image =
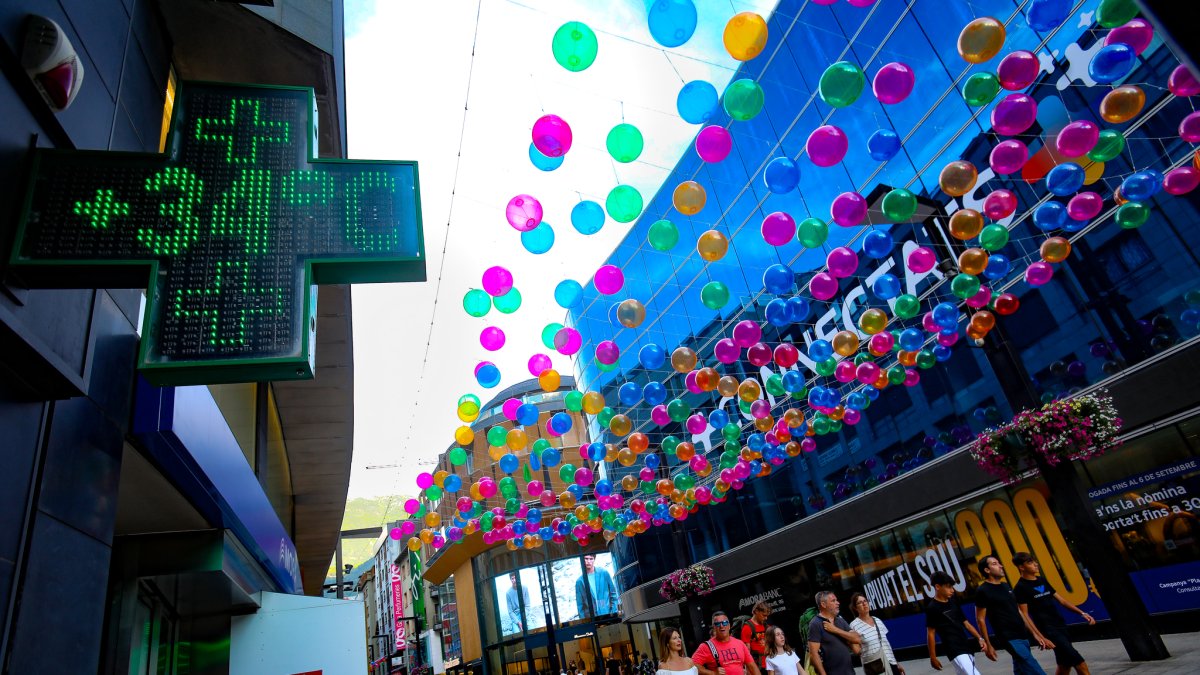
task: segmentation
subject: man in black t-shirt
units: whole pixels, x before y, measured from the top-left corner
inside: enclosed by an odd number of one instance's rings
[[[991,626],[996,637],[996,642],[1012,656],[1014,675],[1045,675],[1044,671],[1032,655],[1030,648],[1031,634],[1041,649],[1052,647],[1027,617],[1019,611],[1013,592],[1007,581],[1003,565],[995,555],[986,555],[977,563],[985,581],[977,587],[975,594],[976,622],[979,633],[985,639],[984,653],[991,660],[997,660],[995,647],[989,638],[987,619],[991,618]]]
[[[1040,566],[1031,554],[1021,551],[1014,556],[1013,561],[1022,576],[1013,590],[1020,611],[1027,616],[1046,639],[1053,643],[1057,667],[1055,675],[1067,675],[1073,667],[1079,675],[1090,675],[1090,671],[1084,659],[1072,645],[1067,634],[1065,622],[1058,610],[1056,603],[1080,615],[1091,625],[1095,624],[1094,618],[1062,597],[1040,574]]]
[[[808,647],[811,664],[817,675],[854,675],[852,656],[861,652],[861,636],[850,628],[847,622],[839,614],[840,602],[832,591],[819,591],[814,598],[819,613],[810,622],[808,633]]]
[[[936,654],[935,637],[941,640],[944,653],[951,662],[957,675],[981,675],[974,665],[974,653],[984,647],[985,641],[966,619],[954,598],[954,578],[942,571],[931,574],[930,581],[936,593],[925,610],[927,626],[927,643],[931,666],[939,672],[943,667]]]

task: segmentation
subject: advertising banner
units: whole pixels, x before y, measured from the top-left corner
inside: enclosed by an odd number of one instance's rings
[[[395,637],[394,650],[401,651],[406,650],[406,623],[404,619],[404,590],[399,567],[395,564],[390,564],[390,575],[394,620],[394,631]]]

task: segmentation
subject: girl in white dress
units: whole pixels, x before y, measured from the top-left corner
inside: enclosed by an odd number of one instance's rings
[[[694,663],[684,650],[682,636],[676,628],[667,627],[660,632],[659,639],[660,654],[661,658],[656,675],[697,675],[698,670]]]
[[[765,633],[766,645],[766,668],[768,673],[775,675],[798,675],[800,670],[800,658],[786,641],[786,638],[781,628],[777,626],[768,626]]]

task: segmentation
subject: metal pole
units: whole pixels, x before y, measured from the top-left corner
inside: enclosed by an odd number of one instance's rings
[[[342,540],[340,532],[335,551],[335,563],[336,569],[335,573],[336,585],[336,599],[344,599],[343,583],[344,577],[342,558]]]

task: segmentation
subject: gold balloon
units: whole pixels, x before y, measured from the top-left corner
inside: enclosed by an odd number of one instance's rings
[[[519,547],[515,539],[510,539],[505,541],[505,545],[508,550],[513,552],[517,551]]]
[[[508,431],[506,435],[506,445],[512,450],[519,450],[525,448],[528,440],[525,432],[521,429],[514,428]]]
[[[612,417],[609,423],[609,431],[618,437],[622,437],[628,434],[632,428],[632,423],[629,417],[623,414],[617,414]]]
[[[432,530],[426,528],[421,530],[418,534],[420,541],[425,544],[429,544],[432,542],[433,534]]]
[[[617,452],[617,461],[624,466],[631,466],[638,460],[635,452],[628,448],[623,448]]]
[[[635,299],[630,298],[623,301],[618,305],[617,312],[617,320],[624,326],[628,328],[635,328],[641,325],[645,319],[646,311],[642,303]]]
[[[407,548],[412,552],[417,552],[421,549],[422,545],[421,540],[416,537],[410,537],[407,543]]]
[[[583,521],[588,520],[589,512],[589,508],[585,505],[577,505],[574,510],[574,514],[579,520]]]
[[[697,356],[695,351],[686,347],[678,347],[672,352],[671,359],[671,364],[673,369],[680,373],[687,373],[695,368],[697,361]]]
[[[949,232],[956,239],[964,241],[977,237],[981,232],[984,226],[984,217],[980,212],[972,209],[960,209],[950,216]]]
[[[554,392],[558,390],[561,382],[560,374],[553,369],[547,369],[538,376],[538,382],[544,392]]]
[[[761,397],[761,387],[756,380],[751,379],[747,379],[739,384],[737,392],[740,399],[748,403],[757,400]]]
[[[961,57],[969,63],[976,64],[985,62],[996,56],[1002,48],[1006,37],[1006,28],[1002,22],[992,17],[981,17],[970,22],[961,31],[958,40],[958,51]]]
[[[494,461],[498,461],[505,453],[504,447],[498,446],[491,446],[489,443],[489,457]]]
[[[710,230],[703,233],[699,238],[697,242],[697,250],[702,259],[709,262],[713,262],[719,260],[724,257],[728,249],[729,243],[725,235],[715,230]]]
[[[970,248],[963,251],[958,258],[958,265],[961,272],[963,273],[977,276],[981,274],[987,266],[989,257],[987,252],[979,248]]]
[[[455,432],[455,439],[457,443],[464,446],[472,443],[474,439],[474,431],[468,426],[459,426]]]
[[[471,485],[469,489],[470,496],[473,500],[478,501],[482,501],[484,498],[481,493],[479,488],[479,484],[476,482]]]
[[[887,314],[882,309],[876,308],[870,308],[859,317],[858,324],[863,333],[869,335],[873,335],[879,333],[885,329],[888,322]]]
[[[756,418],[754,421],[754,425],[757,430],[761,432],[769,431],[773,426],[775,422],[771,415],[763,418]]]
[[[739,382],[733,375],[725,375],[718,380],[717,390],[722,396],[731,397],[737,394]]]
[[[832,344],[834,352],[845,357],[852,356],[857,350],[859,346],[859,340],[857,335],[853,332],[844,330],[837,333],[832,340]]]
[[[691,216],[700,212],[706,204],[706,191],[697,181],[684,181],[676,187],[673,193],[673,204],[677,211],[684,215]]]
[[[425,525],[430,528],[436,528],[440,527],[442,520],[441,515],[435,511],[436,512],[430,512],[425,515],[424,520]]]
[[[942,170],[939,177],[939,186],[946,195],[953,197],[957,197],[965,195],[973,189],[977,181],[978,175],[976,168],[972,163],[964,160],[956,160],[947,164]]]
[[[621,478],[621,486],[624,491],[634,491],[638,486],[638,481],[637,477],[631,474],[628,474]]]
[[[480,411],[478,406],[472,402],[467,402],[457,407],[457,412],[458,418],[463,422],[469,423],[477,419]]]
[[[1040,248],[1040,253],[1042,260],[1048,263],[1057,263],[1061,262],[1067,258],[1071,251],[1071,243],[1065,238],[1056,236],[1050,238],[1043,242]]]
[[[605,406],[605,400],[602,394],[594,391],[588,391],[583,398],[583,411],[588,414],[595,415],[599,413]]]
[[[609,443],[605,445],[605,462],[613,462],[617,460],[618,455],[620,448],[615,444]]]
[[[1134,85],[1124,85],[1114,89],[1106,94],[1100,103],[1100,114],[1103,119],[1112,124],[1120,124],[1130,121],[1141,112],[1146,102],[1146,96],[1142,89]]]
[[[768,27],[766,21],[760,16],[752,12],[742,12],[732,17],[726,25],[723,35],[723,43],[730,56],[739,61],[748,61],[759,55],[765,47],[768,36]]]
[[[444,482],[446,477],[450,475],[448,471],[442,470],[438,470],[433,474],[434,484],[439,487],[444,487]]]

